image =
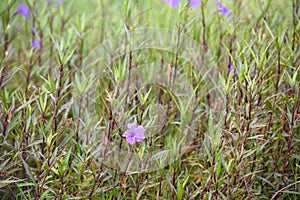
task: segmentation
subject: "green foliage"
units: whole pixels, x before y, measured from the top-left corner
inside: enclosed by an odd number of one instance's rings
[[[5,199],[243,199],[299,199],[300,195],[300,42],[300,12],[298,0],[280,1],[273,0],[235,1],[222,1],[230,10],[232,15],[229,19],[212,12],[218,8],[213,0],[202,1],[197,9],[189,8],[187,1],[172,9],[163,0],[87,1],[75,0],[59,3],[56,10],[52,2],[37,0],[27,0],[32,13],[28,20],[13,14],[19,1],[5,0],[0,5],[1,26],[0,46],[0,198]],[[111,146],[101,145],[97,141],[127,150],[138,155],[137,159],[142,159],[144,154],[165,147],[174,153],[179,152],[179,158],[167,157],[164,151],[155,152],[154,158],[163,158],[173,161],[166,166],[162,160],[157,159],[157,170],[143,172],[136,170],[126,172],[122,171],[125,160],[117,160],[114,166],[110,164]],[[170,41],[176,43],[172,52],[161,49],[142,48],[143,44],[134,44],[138,36],[132,35],[132,31],[147,27],[157,27],[174,30],[182,37],[187,36],[198,44],[200,55],[194,55],[192,49],[188,49],[188,56],[181,50],[183,39],[175,41],[158,34],[154,36],[156,42],[163,44]],[[150,137],[134,146],[127,145],[122,135],[127,124],[134,121],[143,125]],[[120,44],[108,63],[97,60],[91,63],[91,54],[95,53],[94,58],[107,56],[96,51],[100,45],[115,37],[124,32],[126,37],[117,39]],[[149,78],[166,74],[166,84],[144,84]],[[224,102],[214,101],[211,91],[221,89]],[[180,91],[191,91],[186,101],[182,99],[171,88]],[[39,38],[41,49],[30,48],[30,39]],[[213,89],[206,80],[210,76],[221,81]],[[210,108],[224,104],[224,113],[213,113]],[[149,70],[136,75],[134,70],[147,64]],[[187,144],[182,136],[190,133],[197,136]],[[155,64],[168,67],[156,71]],[[198,58],[196,65],[191,58]],[[205,68],[206,64],[216,68]],[[235,67],[230,73],[230,65]]]

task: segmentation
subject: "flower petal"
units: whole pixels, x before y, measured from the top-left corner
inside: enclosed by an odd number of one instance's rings
[[[30,41],[31,47],[33,49],[40,49],[40,44],[38,40],[36,39],[34,39]]]
[[[225,6],[218,0],[215,0],[217,5],[219,9],[218,8],[218,12],[227,17],[227,18],[231,16],[229,9]]]
[[[140,142],[145,139],[145,135],[142,133],[138,133],[140,134],[135,135],[135,141]]]
[[[135,129],[135,134],[143,133],[145,129],[143,128],[145,127],[139,126]]]
[[[190,4],[190,6],[195,8],[199,5],[200,1],[201,0],[190,0],[189,6]]]
[[[131,137],[129,136],[133,135],[130,130],[128,130],[124,132],[122,136],[125,137]]]
[[[180,0],[172,0],[171,6],[173,7],[171,8],[174,8],[178,5],[179,1]]]
[[[134,141],[135,143],[135,138],[133,137],[126,137],[126,142],[132,145],[133,145]]]
[[[127,129],[132,129],[136,128],[136,123],[128,123],[127,127],[129,128]]]
[[[124,132],[122,136],[127,138],[126,139],[127,143],[131,144],[131,145],[135,142],[139,142],[143,140],[144,138],[145,140],[144,130],[145,130],[143,126],[139,125],[141,126],[136,126],[136,123],[130,123],[126,126],[128,126],[128,130]]]
[[[27,19],[28,19],[30,11],[30,10],[29,6],[25,3],[24,5],[20,3],[18,3],[18,8],[15,12],[14,14],[22,14],[26,20]]]

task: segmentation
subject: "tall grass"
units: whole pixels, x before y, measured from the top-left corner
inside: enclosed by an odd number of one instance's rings
[[[13,15],[20,1],[5,0],[0,3],[1,26],[0,65],[0,199],[300,199],[300,89],[299,0],[255,0],[246,2],[241,0],[222,1],[230,10],[231,16],[227,18],[213,11],[218,9],[214,0],[203,0],[196,9],[188,7],[188,1],[181,1],[180,5],[173,9],[162,0],[86,1],[74,0],[61,3],[41,0],[24,0],[30,7],[30,16],[27,20],[19,14]],[[133,122],[144,126],[147,139],[129,146],[122,135],[127,130],[127,123]],[[151,170],[141,170],[141,160],[152,153],[161,158],[161,162],[152,166]],[[34,39],[38,39],[40,48],[32,48],[29,42]],[[163,150],[170,150],[172,154],[164,157]],[[149,40],[153,48],[144,47]]]

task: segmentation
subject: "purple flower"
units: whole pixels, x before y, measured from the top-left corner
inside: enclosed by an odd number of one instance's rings
[[[27,19],[28,19],[30,13],[30,9],[28,5],[25,3],[24,5],[20,3],[18,3],[18,8],[15,12],[14,14],[22,14],[26,20]]]
[[[174,8],[178,5],[179,1],[180,0],[163,0],[167,3],[171,3],[171,7]],[[200,2],[200,0],[190,0],[189,4],[191,7],[195,7],[194,8],[198,6]]]
[[[199,5],[200,1],[201,0],[190,0],[189,4],[190,6],[195,8]]]
[[[222,4],[219,0],[216,0],[216,3],[219,9],[218,8],[218,12],[227,17],[227,18],[231,16],[231,14],[227,7]]]
[[[238,68],[237,66],[234,72],[234,66],[232,63],[230,66],[230,73],[235,73],[235,75],[238,75],[239,70],[239,66]]]
[[[179,1],[180,0],[163,0],[167,3],[171,3],[172,8],[174,8],[178,5]]]
[[[145,130],[143,126],[136,126],[136,123],[130,123],[126,126],[128,126],[128,130],[121,136],[126,137],[126,142],[130,144],[131,145],[133,145],[134,142],[140,142],[145,138],[144,131]]]
[[[40,44],[38,40],[36,39],[32,39],[31,41],[30,39],[30,44],[32,49],[38,49],[39,51],[40,47]]]

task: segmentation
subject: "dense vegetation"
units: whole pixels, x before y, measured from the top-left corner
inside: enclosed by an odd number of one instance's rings
[[[300,0],[229,0],[225,1],[203,0],[197,5],[197,1],[180,0],[178,5],[159,0],[95,0],[91,1],[77,0],[2,0],[0,6],[1,26],[0,47],[0,199],[300,199],[300,193],[300,42]]]

